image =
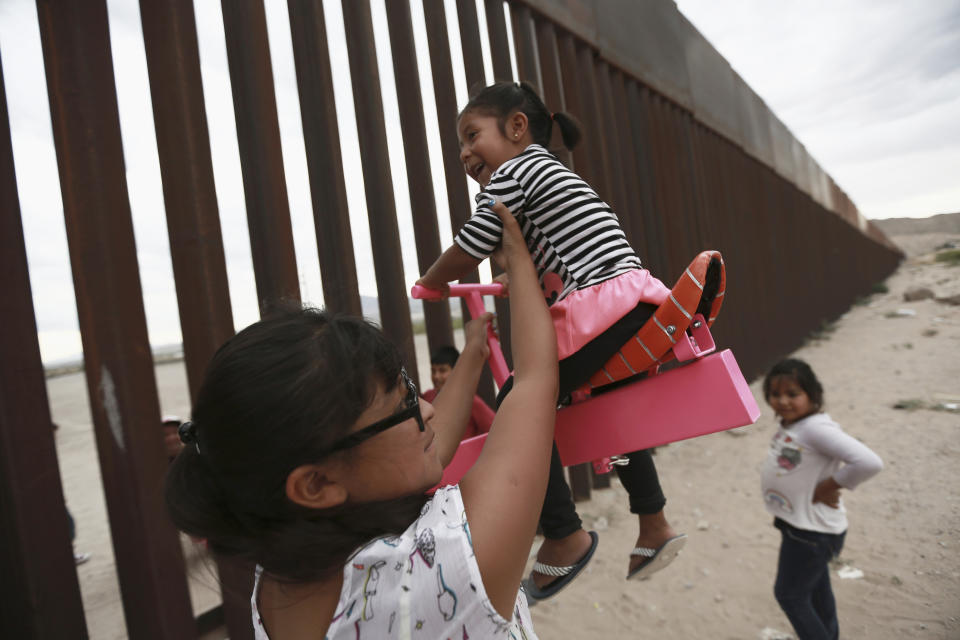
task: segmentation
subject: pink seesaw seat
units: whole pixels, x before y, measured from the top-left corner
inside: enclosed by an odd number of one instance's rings
[[[700,358],[686,365],[568,406],[558,411],[555,438],[563,465],[569,466],[704,435],[756,422],[760,411],[731,351],[727,349]],[[475,462],[485,442],[486,433],[462,442],[452,461],[445,469],[440,485],[456,484]],[[638,415],[642,417],[642,425],[638,427]]]

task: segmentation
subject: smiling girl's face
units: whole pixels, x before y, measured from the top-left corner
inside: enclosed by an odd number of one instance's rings
[[[818,408],[811,400],[808,394],[801,388],[796,379],[791,376],[782,375],[774,378],[770,381],[767,402],[781,419],[783,426],[788,426],[816,412]]]
[[[527,124],[526,116],[517,111],[507,119],[506,134],[501,130],[497,117],[472,111],[463,114],[458,121],[458,135],[460,150],[460,158],[466,174],[484,187],[489,183],[491,174],[505,162],[518,155],[532,142]]]

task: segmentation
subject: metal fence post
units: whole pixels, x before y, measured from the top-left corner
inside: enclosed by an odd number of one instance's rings
[[[0,601],[0,636],[27,640],[58,637],[87,638],[87,633],[78,580],[72,552],[39,344],[21,219],[3,75],[0,64],[0,291],[5,292],[0,301],[0,402],[0,571],[5,578]]]
[[[90,401],[128,634],[137,638],[190,638],[196,634],[184,570],[179,535],[167,518],[162,502],[161,482],[167,463],[163,449],[158,398],[144,312],[126,181],[105,3],[83,0],[39,1],[37,5],[64,209]]]

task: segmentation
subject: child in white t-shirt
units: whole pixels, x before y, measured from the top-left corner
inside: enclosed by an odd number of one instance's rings
[[[801,640],[833,640],[840,635],[835,603],[830,583],[828,562],[842,550],[848,524],[845,510],[840,497],[841,489],[851,490],[880,471],[883,465],[881,459],[861,442],[846,433],[826,414],[822,413],[823,389],[809,365],[798,359],[787,359],[774,366],[764,380],[764,396],[781,420],[781,426],[773,436],[762,473],[761,484],[766,510],[775,516],[774,524],[781,532],[782,540],[774,591],[778,602]]]

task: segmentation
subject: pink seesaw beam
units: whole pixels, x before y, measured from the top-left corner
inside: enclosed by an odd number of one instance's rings
[[[599,471],[610,471],[607,458],[754,423],[761,413],[730,349],[714,352],[713,339],[703,321],[679,340],[675,352],[679,360],[692,360],[687,364],[604,393],[574,402],[558,411],[555,439],[563,465],[569,466],[592,461]],[[476,461],[485,442],[486,433],[462,442],[453,459],[446,468],[439,486],[457,483]],[[470,295],[477,285],[451,285],[451,295]],[[498,341],[495,348],[491,343],[491,354],[496,353],[503,359]]]

